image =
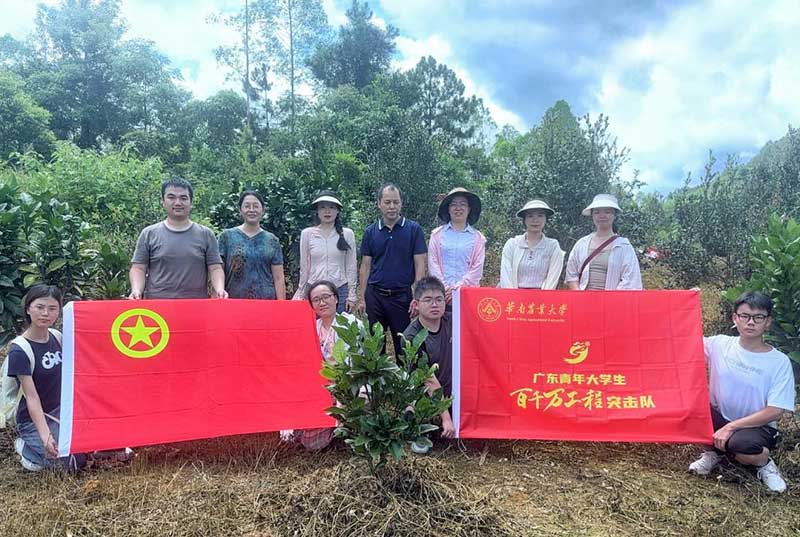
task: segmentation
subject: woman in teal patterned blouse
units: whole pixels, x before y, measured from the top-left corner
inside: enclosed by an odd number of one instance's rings
[[[274,299],[285,300],[286,294],[282,251],[277,237],[261,228],[260,223],[264,213],[264,202],[262,196],[254,191],[244,191],[239,198],[238,205],[243,223],[239,226],[224,230],[218,239],[220,254],[223,260],[225,275],[225,288],[231,298],[262,299]]]

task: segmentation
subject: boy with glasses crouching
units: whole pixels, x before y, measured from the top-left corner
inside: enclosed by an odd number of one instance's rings
[[[759,292],[746,292],[735,301],[732,318],[739,333],[738,337],[720,335],[704,338],[704,348],[709,371],[709,386],[712,419],[714,430],[713,443],[689,468],[690,472],[703,476],[708,476],[726,454],[743,465],[753,466],[762,482],[769,491],[779,493],[786,491],[786,484],[769,452],[775,449],[778,440],[777,419],[785,412],[794,412],[795,385],[791,363],[786,355],[764,342],[763,335],[772,323],[771,315],[773,304],[769,297]]]
[[[418,317],[410,323],[402,334],[410,341],[424,328],[428,330],[428,335],[419,350],[427,353],[429,364],[438,364],[437,373],[426,382],[426,387],[431,394],[437,389],[442,389],[443,397],[452,397],[452,317],[450,312],[446,312],[446,290],[444,285],[437,277],[428,276],[417,281],[413,288],[413,304],[418,313]],[[454,425],[449,411],[445,410],[441,415],[441,438],[454,438]],[[413,452],[421,454],[427,453],[431,447],[412,442],[411,447]]]

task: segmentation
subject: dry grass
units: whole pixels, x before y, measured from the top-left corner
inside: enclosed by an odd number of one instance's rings
[[[785,495],[770,496],[746,470],[728,464],[712,479],[690,477],[685,470],[698,451],[690,446],[505,441],[499,442],[468,441],[462,450],[455,445],[438,445],[432,456],[410,458],[407,464],[391,468],[383,485],[365,475],[343,447],[314,455],[278,442],[275,434],[254,435],[139,449],[137,458],[127,467],[94,469],[77,476],[25,473],[14,460],[9,436],[0,435],[0,493],[4,506],[0,527],[1,536],[168,536],[318,536],[380,535],[405,536],[541,535],[786,536],[800,534],[800,430],[795,423],[785,423],[786,438],[777,457],[791,488]]]

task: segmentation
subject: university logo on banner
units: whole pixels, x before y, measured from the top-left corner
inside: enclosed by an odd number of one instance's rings
[[[69,303],[64,309],[64,340],[62,378],[60,453],[65,454],[293,428],[333,427],[334,421],[323,412],[332,402],[319,373],[322,359],[315,329],[315,316],[306,302],[249,300],[155,300],[147,301],[86,301]]]
[[[584,292],[469,288],[461,290],[454,304],[454,416],[459,437],[659,442],[706,442],[712,437],[698,295],[690,291]]]

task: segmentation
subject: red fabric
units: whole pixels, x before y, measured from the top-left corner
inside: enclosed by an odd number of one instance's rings
[[[703,346],[699,294],[687,291],[549,291],[467,288],[460,293],[460,353],[453,358],[460,361],[460,411],[459,436],[466,438],[504,438],[558,440],[709,443],[712,433]],[[583,362],[580,345],[570,351],[574,344],[589,343]]]
[[[285,429],[332,427],[335,422],[323,412],[331,400],[319,372],[322,362],[313,313],[306,302],[292,301],[232,300],[171,300],[74,302],[74,388],[71,453]],[[162,317],[169,330],[168,344],[159,354],[148,358],[133,358],[123,355],[114,344],[111,333],[115,318],[134,308],[151,310]],[[156,347],[162,336],[159,330],[151,334],[151,342],[138,342],[131,349],[141,351]],[[138,323],[138,315],[133,315],[121,324],[130,328]],[[130,344],[131,335],[120,329],[120,340],[125,345]],[[141,321],[147,328],[158,324],[144,314]]]

